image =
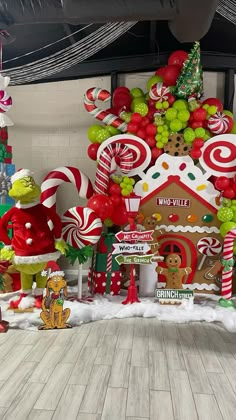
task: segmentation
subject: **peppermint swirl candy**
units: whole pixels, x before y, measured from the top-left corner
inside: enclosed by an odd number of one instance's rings
[[[226,115],[220,112],[217,112],[217,113],[211,116],[208,120],[208,124],[207,124],[210,131],[214,134],[222,134],[226,133],[229,127],[229,122]]]
[[[5,112],[9,111],[12,105],[12,100],[11,96],[9,96],[5,90],[0,90],[0,111],[1,113],[5,113]]]
[[[199,163],[209,176],[218,176],[225,175],[223,176],[233,177],[236,172],[236,135],[232,134],[226,134],[217,136],[207,140],[204,145],[201,149],[202,154],[199,159]]]
[[[100,238],[102,231],[102,223],[100,219],[92,209],[85,207],[78,206],[69,209],[64,213],[61,219],[62,221],[62,232],[63,238],[67,243],[75,248],[83,248],[84,246],[96,244]]]
[[[159,82],[159,83],[154,84],[151,88],[149,92],[149,95],[152,100],[158,101],[162,102],[168,100],[168,95],[170,92],[169,87],[168,87],[162,84],[164,83]]]

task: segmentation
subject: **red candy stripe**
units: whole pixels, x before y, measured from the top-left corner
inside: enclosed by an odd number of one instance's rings
[[[118,117],[107,111],[102,110],[95,105],[95,101],[98,100],[105,102],[109,101],[111,97],[110,93],[107,90],[99,88],[90,88],[84,96],[84,104],[85,108],[92,116],[101,121],[105,124],[112,126],[118,129],[123,132],[127,132],[127,124],[122,120]]]
[[[63,238],[67,243],[75,248],[81,248],[88,245],[93,245],[97,243],[100,238],[102,231],[102,224],[101,220],[97,217],[96,213],[90,208],[78,206],[68,209],[63,215],[61,219],[62,221],[62,232]]]
[[[121,143],[113,143],[104,148],[100,156],[99,161],[97,168],[95,180],[95,187],[94,189],[96,193],[106,194],[108,190],[109,181],[111,166],[112,159],[115,157],[119,157],[120,161],[119,165],[122,171],[128,173],[133,167],[133,153],[128,147]]]
[[[233,267],[232,265],[222,270],[222,287],[221,296],[225,299],[231,299],[232,295],[232,277]],[[236,229],[231,229],[226,235],[224,239],[223,254],[223,258],[226,262],[233,259],[233,251],[234,241],[236,238]]]
[[[93,187],[91,182],[89,178],[78,169],[74,167],[65,166],[57,168],[49,173],[45,178],[42,184],[41,189],[41,195],[40,199],[42,204],[43,204],[47,207],[52,208],[56,211],[56,195],[58,187],[65,182],[71,183],[76,186],[78,193],[81,198],[90,198],[93,194]]]

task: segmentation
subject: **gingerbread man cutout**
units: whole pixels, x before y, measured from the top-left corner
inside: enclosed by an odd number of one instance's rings
[[[156,230],[156,226],[158,225],[158,221],[154,214],[153,216],[149,216],[145,217],[142,223],[142,224],[146,231],[147,230],[152,230],[154,231],[152,235],[153,239],[150,243],[149,241],[148,243],[150,247],[151,253],[155,255],[159,255],[159,251],[160,245],[158,242],[158,237],[163,234],[163,231],[159,229],[160,230]]]
[[[165,262],[166,262],[167,268],[165,268],[158,266],[156,269],[157,273],[162,274],[166,277],[166,284],[165,288],[168,289],[181,289],[183,288],[182,284],[182,280],[183,276],[190,274],[192,272],[192,268],[190,267],[180,268],[181,263],[181,259],[179,255],[174,253],[168,255]]]

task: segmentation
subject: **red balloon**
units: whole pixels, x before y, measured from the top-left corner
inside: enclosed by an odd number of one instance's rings
[[[215,182],[215,188],[222,191],[229,187],[230,185],[230,179],[224,176],[221,176],[217,178]]]
[[[179,66],[173,65],[169,65],[165,67],[165,69],[164,73],[162,77],[163,77],[164,84],[168,86],[174,86],[180,73],[181,69]]]
[[[123,204],[118,205],[114,210],[111,218],[114,224],[117,225],[121,225],[119,226],[126,224],[128,221],[128,217],[126,209],[125,204],[121,203]]]
[[[113,102],[112,100],[113,107],[117,108],[119,109],[124,107],[128,112],[130,109],[131,104],[132,100],[132,95],[131,97],[130,93],[129,93],[122,92],[113,97]]]
[[[228,121],[229,125],[227,130],[226,133],[230,133],[233,128],[234,124],[234,122],[232,118],[233,117],[231,117],[227,115],[226,114],[226,118]]]
[[[230,199],[234,199],[236,194],[235,193],[234,189],[231,187],[229,187],[224,190],[222,196],[223,194],[223,197]]]
[[[199,159],[201,157],[202,153],[200,149],[199,148],[195,148],[191,150],[190,155],[192,158],[193,159]]]
[[[109,194],[112,195],[120,195],[121,193],[121,188],[119,184],[114,183],[110,186],[109,187]]]
[[[89,145],[87,151],[87,155],[88,153],[89,158],[95,161],[97,160],[97,152],[100,146],[100,144],[98,143],[93,143]]]
[[[113,95],[113,97],[117,95],[117,94],[119,95],[121,93],[128,93],[129,95],[130,91],[129,88],[128,88],[125,86],[120,86],[122,87],[118,87],[114,90]]]
[[[148,138],[147,136],[145,140],[147,144],[150,148],[152,148],[156,146],[156,141],[154,137],[150,136]]]
[[[164,77],[165,69],[167,67],[160,67],[155,73],[155,75],[160,75],[158,76]]]
[[[153,147],[151,151],[151,155],[153,160],[155,161],[163,152],[163,150],[155,147]]]
[[[111,201],[112,202],[114,207],[116,207],[121,204],[121,196],[116,194],[112,195],[109,196],[111,197],[109,197]]]
[[[106,219],[111,217],[114,208],[110,198],[105,195],[101,194],[96,194],[90,198],[87,203],[87,207],[88,207],[95,211],[95,212],[99,218],[103,221]]]
[[[139,125],[142,121],[142,117],[139,113],[135,112],[133,114],[132,112],[131,118],[131,122]]]
[[[170,55],[168,61],[168,65],[177,65],[181,67],[183,66],[183,64],[188,57],[188,53],[186,51],[182,50],[176,50]]]
[[[215,106],[217,107],[217,111],[222,112],[223,110],[223,105],[219,99],[217,98],[208,98],[202,102],[202,105],[207,104],[210,106]]]

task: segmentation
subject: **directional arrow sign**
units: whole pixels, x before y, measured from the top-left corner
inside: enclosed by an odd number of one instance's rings
[[[113,244],[114,248],[112,254],[131,253],[140,252],[145,253],[150,250],[150,246],[146,243],[138,243],[134,244],[126,243],[120,243],[118,244]]]
[[[115,236],[120,241],[144,241],[144,242],[153,240],[152,235],[154,231],[152,230],[148,231],[141,231],[143,232],[135,231],[124,232],[122,231],[118,232]]]
[[[119,265],[124,264],[151,264],[152,262],[153,254],[148,254],[150,255],[119,255],[115,257],[115,259]]]

